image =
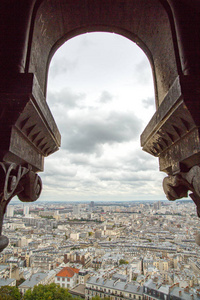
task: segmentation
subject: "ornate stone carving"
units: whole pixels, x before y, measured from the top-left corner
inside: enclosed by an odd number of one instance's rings
[[[168,200],[172,200],[173,201],[188,196],[188,191],[189,191],[193,192],[189,195],[197,206],[197,211],[199,218],[200,216],[200,188],[199,184],[200,180],[200,168],[199,166],[195,166],[191,168],[189,172],[182,172],[176,175],[170,175],[164,178],[163,183],[163,188]]]
[[[163,181],[163,188],[166,195],[167,199],[173,201],[180,198],[187,197],[188,188],[186,186],[187,182],[180,176],[182,175],[170,175],[166,177],[165,177]]]
[[[176,175],[170,175],[163,180],[163,188],[168,200],[172,200],[173,201],[188,196],[188,191],[189,191],[193,192],[189,195],[197,206],[197,213],[200,218],[200,188],[199,184],[200,180],[200,168],[199,166],[195,166],[191,168],[189,172],[182,172]]]
[[[199,126],[200,126],[198,114],[198,107],[191,108],[191,103],[199,105],[197,87],[191,86],[191,82],[196,82],[191,76],[183,76],[181,77],[177,77],[165,97],[147,126],[141,136],[141,143],[143,150],[159,158],[160,170],[165,172],[169,175],[175,175],[181,172],[185,172],[189,170],[194,166],[200,164],[200,147],[199,149],[200,139]],[[191,97],[197,100],[190,101],[190,97]]]
[[[53,153],[59,149],[61,137],[55,122],[46,101],[36,77],[31,73],[21,73],[12,78],[9,86],[0,83],[0,125],[1,129],[0,133],[0,137],[3,142],[0,151],[0,161],[17,163],[23,165],[31,165],[33,172],[43,171],[44,157],[45,157]]]
[[[8,238],[1,235],[2,231],[3,218],[6,211],[7,206],[12,198],[17,195],[20,200],[24,202],[32,202],[38,199],[40,195],[42,188],[42,183],[40,178],[37,174],[32,171],[30,167],[23,167],[14,163],[8,163],[0,162],[0,252],[8,245]]]
[[[3,218],[8,204],[13,197],[17,195],[21,201],[28,202],[37,200],[41,192],[42,184],[40,177],[36,173],[43,170],[44,158],[58,150],[60,145],[60,134],[57,127],[36,77],[31,73],[21,73],[1,80],[0,86],[0,128],[1,126],[0,137],[2,142],[0,152],[0,252],[6,247],[8,243],[7,237],[1,235],[2,231]]]
[[[196,205],[198,218],[199,216],[200,218],[200,184],[199,186],[200,180],[200,168],[199,166],[195,166],[191,168],[189,172],[182,172],[176,175],[170,175],[163,180],[163,188],[168,200],[172,200],[173,201],[180,198],[188,196],[188,191],[189,191],[193,192],[189,195],[190,196]],[[196,243],[200,246],[200,234],[197,234],[195,238]]]

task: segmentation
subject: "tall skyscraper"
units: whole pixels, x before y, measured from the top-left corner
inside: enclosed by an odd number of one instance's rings
[[[24,205],[23,213],[25,217],[26,216],[29,215],[29,206],[28,205]]]
[[[161,209],[161,201],[158,201],[158,209]]]
[[[80,214],[80,206],[78,205],[74,205],[73,208],[73,215],[76,215]]]
[[[6,213],[7,218],[8,217],[13,217],[14,215],[14,206],[12,206],[8,205]]]

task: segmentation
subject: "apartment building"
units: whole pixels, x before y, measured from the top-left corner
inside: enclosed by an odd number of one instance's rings
[[[143,299],[146,300],[155,300],[159,299],[164,300],[199,300],[200,296],[199,292],[195,292],[194,290],[189,289],[189,287],[184,288],[180,288],[178,283],[171,286],[169,285],[164,285],[151,279],[148,280],[148,281],[144,283],[143,290]]]
[[[23,294],[29,289],[31,289],[31,290],[36,286],[40,284],[48,284],[47,280],[46,279],[48,278],[48,274],[47,273],[43,273],[39,272],[35,274],[34,274],[28,279],[25,281],[18,287],[20,292]]]
[[[55,283],[60,285],[61,287],[68,288],[73,288],[78,282],[78,277],[79,269],[75,268],[65,267],[58,273],[57,274],[55,278]]]
[[[90,299],[95,296],[98,296],[102,298],[106,297],[110,297],[111,300],[116,300],[131,299],[142,300],[143,298],[143,290],[141,286],[135,285],[131,283],[122,282],[120,279],[112,280],[114,279],[106,279],[102,277],[101,278],[94,276],[96,277],[90,277],[86,283],[85,295],[85,299],[89,300]]]
[[[86,268],[90,266],[92,262],[92,258],[90,253],[86,251],[70,251],[70,252],[65,254],[64,257],[64,261],[65,263],[70,262],[82,264]]]

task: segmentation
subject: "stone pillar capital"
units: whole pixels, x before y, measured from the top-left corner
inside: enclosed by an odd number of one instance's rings
[[[4,215],[6,211],[7,206],[13,197],[17,195],[19,199],[23,202],[31,202],[36,201],[39,197],[41,193],[42,187],[42,182],[40,177],[34,172],[32,170],[30,166],[25,167],[17,164],[13,163],[0,162],[0,252],[7,246],[8,242],[7,237],[1,235],[2,231],[2,227]]]

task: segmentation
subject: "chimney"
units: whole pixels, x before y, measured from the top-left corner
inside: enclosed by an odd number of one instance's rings
[[[184,292],[189,293],[189,287],[187,287],[189,286],[185,287]]]

